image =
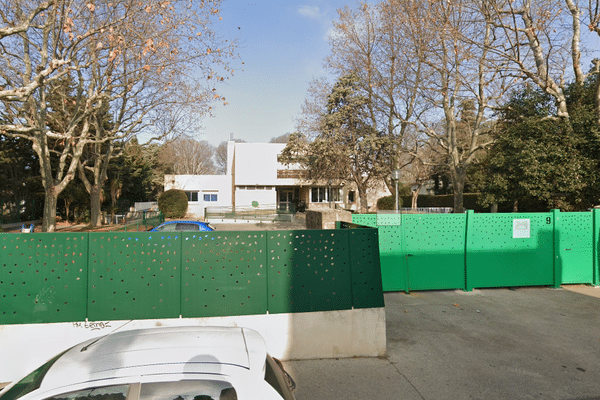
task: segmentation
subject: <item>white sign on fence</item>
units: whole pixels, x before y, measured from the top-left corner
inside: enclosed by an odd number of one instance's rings
[[[530,219],[514,219],[513,222],[513,238],[530,238],[530,234],[531,228],[530,223]]]

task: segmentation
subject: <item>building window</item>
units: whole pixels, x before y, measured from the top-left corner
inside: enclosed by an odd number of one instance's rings
[[[216,202],[218,198],[218,195],[216,194],[204,194],[203,196],[204,202]]]
[[[348,202],[350,203],[354,203],[355,201],[355,191],[349,191],[348,194]]]
[[[329,193],[331,193],[331,202],[341,202],[341,188],[337,187],[327,188],[329,187],[313,187],[311,190],[311,203],[324,203],[330,201],[329,197]]]
[[[188,202],[198,202],[198,192],[186,191],[185,192],[188,198]]]

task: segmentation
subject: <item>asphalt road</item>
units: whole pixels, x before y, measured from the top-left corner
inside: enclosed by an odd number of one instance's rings
[[[387,357],[328,360],[291,361],[284,364],[297,382],[296,400],[321,399],[512,399],[583,400],[600,399],[600,298],[600,289],[580,286],[573,290],[541,288],[497,289],[476,290],[472,292],[444,291],[385,294],[387,327]]]

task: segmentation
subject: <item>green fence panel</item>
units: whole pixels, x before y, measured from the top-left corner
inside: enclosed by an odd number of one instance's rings
[[[411,214],[403,216],[404,248],[406,255],[408,278],[408,290],[418,290],[465,289],[465,246],[466,214]]]
[[[352,221],[354,223],[369,226],[378,227],[380,261],[380,265],[383,291],[408,291],[408,284],[405,253],[403,250],[402,231],[401,223],[402,219],[402,214],[389,213],[391,214],[352,214]]]
[[[555,233],[557,237],[558,248],[556,250],[562,268],[562,274],[561,283],[570,284],[591,284],[593,281],[593,270],[594,266],[593,257],[593,215],[589,212],[570,212],[568,213],[556,213],[560,221],[559,227]]]
[[[269,231],[267,241],[268,271],[268,308],[271,313],[307,312],[352,309],[351,268],[349,259],[348,238],[348,230],[299,230],[297,231]]]
[[[396,226],[383,226],[379,227],[379,237],[380,259],[383,291],[408,291],[408,284],[405,253],[402,246],[403,242],[402,228],[401,224]]]
[[[182,259],[183,276],[182,295],[182,317],[199,317],[260,314],[267,314],[267,278],[266,231],[235,231],[217,232],[187,233],[183,234]]]
[[[378,233],[378,229],[352,229],[348,231],[349,233],[349,241],[352,287],[353,308],[373,308],[384,307],[384,300],[382,288],[382,282],[379,253]]]
[[[593,217],[593,284],[597,286],[600,285],[600,259],[599,261],[600,253],[600,209],[594,209],[592,213]]]
[[[94,320],[150,319],[159,318],[176,318],[180,316],[181,274],[181,237],[178,233],[168,234],[156,232],[124,233],[109,232],[105,233],[90,233],[89,246],[89,276],[88,319]]]
[[[0,272],[0,324],[50,323],[55,322],[81,321],[86,319],[87,263],[88,259],[87,234],[69,234],[63,233],[50,235],[43,233],[28,233],[24,234],[0,234],[1,249]]]
[[[554,243],[552,213],[475,214],[469,213],[468,222],[466,252],[467,270],[466,274],[467,290],[476,287],[499,287],[552,285],[554,281],[553,247]]]
[[[352,214],[352,221],[353,223],[366,226],[377,227],[377,215],[375,214]]]
[[[378,213],[376,216],[376,226],[380,227],[381,226],[401,226],[404,216],[398,213],[393,212],[391,213]]]

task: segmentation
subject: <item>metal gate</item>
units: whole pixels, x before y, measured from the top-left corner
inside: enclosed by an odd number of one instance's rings
[[[476,214],[469,210],[467,215],[468,223],[466,251],[467,255],[467,268],[466,272],[467,290],[477,287],[483,288],[489,287],[534,286],[551,285],[555,283],[553,256],[554,250],[554,230],[553,213]]]
[[[402,219],[402,225],[404,241],[403,248],[408,279],[408,290],[453,289],[465,289],[465,232],[466,226],[464,214],[448,214],[420,215],[404,215]]]
[[[588,212],[572,212],[570,213],[560,213],[557,222],[559,229],[556,229],[557,239],[557,262],[559,263],[562,277],[561,282],[566,284],[581,283],[593,283],[593,214]]]

